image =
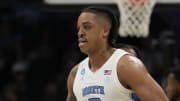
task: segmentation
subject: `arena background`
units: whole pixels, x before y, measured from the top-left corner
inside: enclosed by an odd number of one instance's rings
[[[76,25],[76,19],[81,9],[89,5],[106,5],[113,8],[116,13],[118,12],[117,7],[113,2],[108,2],[108,0],[102,0],[98,3],[94,2],[83,3],[74,1],[70,2],[61,1],[57,3],[57,0],[44,1],[40,0],[1,0],[0,3],[0,101],[64,101],[67,93],[66,81],[68,73],[73,66],[86,57],[85,55],[80,52],[77,44]],[[143,62],[147,65],[150,73],[160,85],[164,88],[166,84],[165,78],[169,69],[179,66],[180,50],[180,3],[175,2],[179,0],[160,0],[157,5],[156,5],[151,17],[150,34],[147,38],[126,37],[126,38],[119,37],[118,42],[134,45],[139,48]]]

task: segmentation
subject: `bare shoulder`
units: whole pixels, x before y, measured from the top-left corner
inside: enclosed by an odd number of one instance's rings
[[[118,69],[122,69],[120,70],[131,72],[131,70],[134,71],[134,70],[141,71],[147,73],[148,73],[146,67],[141,60],[134,56],[130,55],[125,55],[119,60],[118,65]]]
[[[79,66],[79,64],[76,65],[71,69],[70,74],[75,77]]]
[[[119,60],[117,69],[118,75],[118,77],[120,81],[125,87],[129,87],[140,97],[142,101],[168,101],[167,97],[164,92],[162,88],[160,86],[151,76],[146,69],[146,67],[141,60],[133,56],[129,55],[125,55]]]
[[[118,77],[120,81],[125,87],[132,88],[132,87],[134,84],[134,83],[137,79],[138,78],[143,76],[144,75],[148,74],[148,73],[145,66],[144,65],[141,60],[140,60],[134,56],[130,55],[125,55],[119,60],[117,68],[118,76]]]
[[[69,87],[73,87],[74,80],[77,73],[78,67],[79,69],[79,64],[78,64],[74,66],[71,70],[68,76],[67,84],[71,86],[67,86]]]

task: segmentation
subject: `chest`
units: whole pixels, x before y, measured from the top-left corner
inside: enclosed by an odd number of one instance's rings
[[[112,69],[107,68],[105,69],[101,69],[95,72],[92,72],[86,69],[82,69],[79,73],[76,80],[76,85],[78,85],[74,88],[78,89],[75,91],[81,91],[81,93],[84,97],[85,96],[89,94],[99,94],[101,95],[109,93],[107,92],[112,92],[112,91],[117,89],[115,84],[114,81],[114,75],[116,75],[116,71],[115,71]]]

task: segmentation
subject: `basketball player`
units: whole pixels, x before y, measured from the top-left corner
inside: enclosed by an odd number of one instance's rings
[[[136,57],[131,55],[127,52],[121,49],[113,48],[113,44],[115,36],[117,33],[119,25],[117,19],[111,10],[105,7],[88,7],[83,10],[78,18],[77,22],[79,47],[82,52],[88,55],[88,57],[74,67],[71,71],[68,77],[67,84],[68,89],[68,93],[66,101],[133,101],[133,93],[136,93],[140,97],[141,101],[169,101],[162,89],[149,74],[146,70],[144,64]]]

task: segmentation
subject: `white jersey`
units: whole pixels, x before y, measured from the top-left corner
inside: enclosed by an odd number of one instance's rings
[[[120,59],[123,55],[128,54],[128,53],[120,49],[117,49],[112,55],[101,68],[94,72],[91,71],[88,64],[89,60],[89,58],[87,58],[80,63],[77,73],[75,78],[73,87],[73,91],[76,97],[77,101],[133,101],[131,96],[133,92],[130,90],[129,90],[122,86],[123,85],[119,82],[117,74],[117,64]]]

